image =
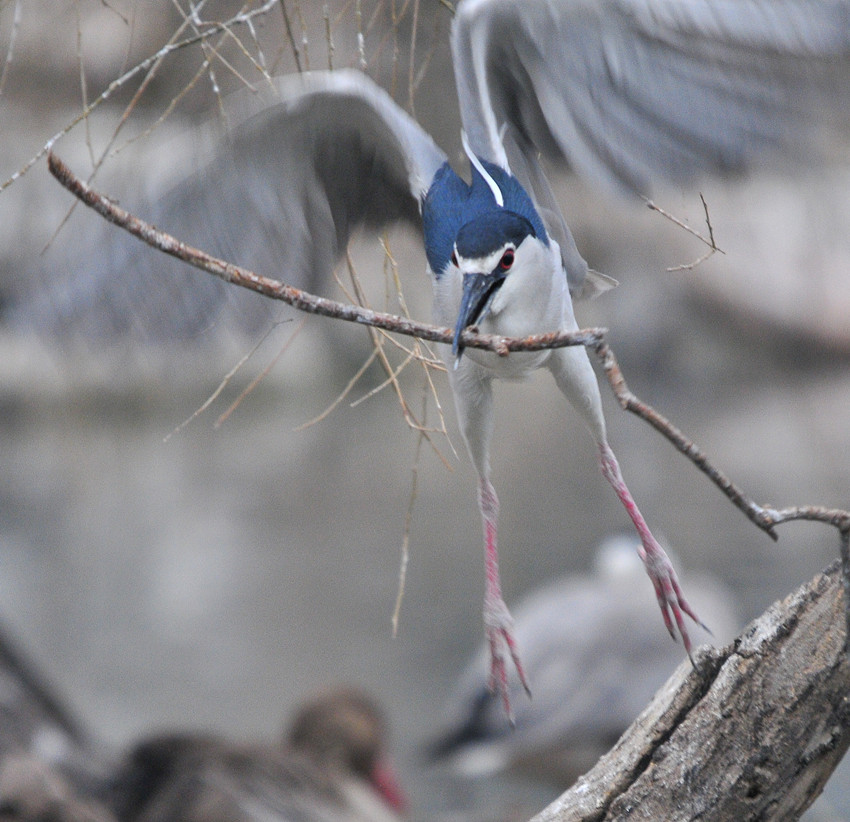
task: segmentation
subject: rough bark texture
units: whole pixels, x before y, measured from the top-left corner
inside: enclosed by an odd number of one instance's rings
[[[558,800],[534,818],[531,822],[585,822],[601,820],[701,820],[715,822],[754,820],[795,820],[813,802],[850,744],[850,667],[845,650],[844,608],[840,567],[836,563],[754,621],[734,644],[722,649],[703,649],[695,658],[696,670],[685,661],[609,753]]]

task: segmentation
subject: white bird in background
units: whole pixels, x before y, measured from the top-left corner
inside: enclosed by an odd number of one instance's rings
[[[493,431],[492,380],[520,379],[544,367],[585,422],[597,444],[601,471],[623,504],[640,537],[639,550],[669,631],[691,649],[685,616],[700,621],[684,597],[673,568],[630,493],[607,437],[597,381],[584,347],[500,356],[463,347],[463,331],[472,324],[488,333],[510,336],[577,329],[571,297],[589,296],[613,284],[590,269],[580,255],[540,165],[540,155],[564,162],[596,182],[625,192],[649,194],[654,181],[693,181],[706,173],[743,169],[758,159],[794,156],[806,150],[825,114],[848,97],[847,57],[850,53],[850,3],[843,0],[465,0],[458,4],[450,38],[471,183],[457,175],[428,134],[370,79],[358,71],[317,72],[280,79],[270,106],[238,127],[229,146],[206,171],[182,185],[155,216],[157,224],[186,241],[268,275],[283,271],[288,281],[309,285],[325,280],[358,224],[376,228],[401,219],[421,228],[434,289],[434,319],[455,329],[454,347],[445,356],[461,429],[477,472],[486,561],[484,619],[490,658],[490,680],[510,713],[507,657],[529,689],[500,583],[497,547],[498,499],[490,479],[489,451]],[[125,280],[132,269],[148,271],[152,256],[136,248],[109,263]],[[145,301],[127,304],[128,317]]]
[[[649,622],[653,605],[635,548],[641,544],[633,536],[617,535],[605,540],[597,551],[593,572],[563,577],[530,592],[512,609],[516,620],[516,637],[523,649],[529,676],[535,684],[535,700],[517,703],[514,730],[509,729],[497,697],[487,689],[482,663],[488,652],[483,647],[468,664],[457,684],[444,727],[429,751],[434,759],[447,762],[457,774],[470,779],[506,773],[520,774],[561,792],[595,764],[644,708],[682,660],[674,645]],[[694,593],[694,606],[711,623],[716,643],[730,643],[740,629],[733,595],[717,579],[706,573],[684,574]],[[512,696],[518,695],[519,685],[512,682]]]

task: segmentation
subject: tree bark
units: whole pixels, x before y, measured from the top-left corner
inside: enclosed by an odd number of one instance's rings
[[[850,744],[850,665],[846,654],[841,568],[837,562],[782,601],[774,604],[728,648],[704,648],[695,657],[695,669],[686,660],[608,754],[569,790],[531,822],[595,822],[619,820],[742,822],[746,820],[796,820],[818,795]]]

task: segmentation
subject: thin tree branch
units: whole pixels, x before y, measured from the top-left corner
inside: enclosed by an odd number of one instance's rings
[[[191,415],[178,425],[162,439],[164,443],[177,434],[198,417],[210,406],[225,389],[231,380],[239,370],[259,349],[265,341],[277,327],[280,323],[275,323],[267,329],[258,342],[247,352],[239,360],[227,373],[213,392]]]
[[[2,97],[5,87],[8,73],[13,63],[14,52],[20,28],[23,4],[22,0],[16,0],[8,45],[6,51],[2,72],[0,72],[0,97]]]
[[[305,326],[307,319],[303,318],[301,322],[298,324],[277,353],[263,370],[259,373],[220,416],[219,415],[213,427],[218,428],[225,423],[246,397],[267,377],[271,370],[280,359],[286,352]]]
[[[67,166],[51,151],[48,156],[48,167],[55,178],[75,196],[102,216],[155,248],[231,283],[284,302],[299,310],[374,327],[434,342],[452,344],[454,330],[321,297],[224,261],[180,241],[132,215],[108,197],[97,192],[73,174]],[[463,331],[462,342],[465,347],[485,349],[506,357],[511,351],[536,351],[571,345],[592,345],[604,339],[605,329],[592,328],[574,332],[556,332],[534,335],[521,339],[479,333],[470,329]]]

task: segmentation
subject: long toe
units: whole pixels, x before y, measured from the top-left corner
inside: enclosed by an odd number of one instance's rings
[[[520,655],[514,632],[513,619],[501,598],[489,598],[485,599],[484,617],[486,634],[490,653],[490,672],[488,681],[490,690],[500,696],[509,720],[513,724],[514,720],[508,676],[507,655],[512,660],[519,680],[527,695],[531,696],[530,685]]]
[[[708,630],[685,598],[684,594],[675,571],[666,553],[655,540],[644,540],[644,552],[642,556],[647,573],[653,585],[665,625],[674,640],[678,631],[688,656],[692,659],[692,645],[688,631],[685,616],[690,617],[695,623]]]

